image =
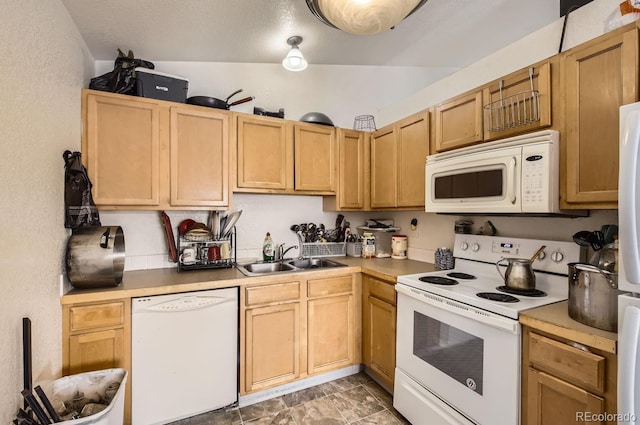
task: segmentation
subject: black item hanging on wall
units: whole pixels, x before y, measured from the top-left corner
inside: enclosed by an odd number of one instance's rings
[[[65,162],[65,228],[76,229],[85,226],[101,226],[98,211],[93,200],[91,192],[92,185],[89,179],[86,169],[81,162],[81,153],[67,150],[63,155]]]
[[[136,95],[136,87],[135,68],[140,67],[154,69],[154,63],[140,59],[135,59],[133,53],[130,49],[127,56],[118,48],[118,56],[115,60],[113,70],[100,76],[91,79],[89,87],[91,89],[123,94]]]

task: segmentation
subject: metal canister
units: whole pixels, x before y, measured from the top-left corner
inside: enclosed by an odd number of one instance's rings
[[[391,241],[392,253],[391,258],[396,259],[407,259],[408,239],[406,235],[392,235]]]

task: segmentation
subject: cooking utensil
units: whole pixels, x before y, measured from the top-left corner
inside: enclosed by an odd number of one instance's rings
[[[497,262],[495,264],[496,268],[503,279],[508,288],[526,291],[531,291],[535,290],[535,274],[532,267],[532,262],[530,259],[514,258],[502,258]],[[505,273],[503,274],[499,266],[503,261],[507,261],[508,263]]]
[[[568,263],[569,271],[568,277],[569,281],[569,289],[568,312],[571,318],[586,325],[616,333],[618,325],[617,298],[623,292],[618,289],[617,282],[617,274],[602,270],[593,265],[581,263]]]
[[[299,120],[300,121],[310,123],[325,125],[330,126],[334,126],[334,124],[330,118],[326,114],[318,112],[310,112],[303,115]]]
[[[254,99],[253,95],[236,101],[229,103],[230,98],[239,93],[242,92],[242,88],[234,92],[228,96],[225,100],[218,99],[213,97],[205,96],[192,96],[187,99],[186,103],[195,105],[229,110],[231,106],[233,106],[248,102]]]
[[[604,245],[604,237],[603,232],[599,231],[590,232],[588,231],[579,231],[573,235],[573,239],[578,245],[583,246],[589,246],[595,251],[599,251]]]
[[[533,263],[543,251],[546,247],[547,246],[543,245],[536,251],[530,259],[529,261]]]
[[[169,249],[170,257],[172,262],[177,262],[177,251],[175,242],[175,238],[173,232],[170,219],[166,213],[163,210],[161,213],[161,218],[163,223],[163,227],[165,232],[165,235]]]

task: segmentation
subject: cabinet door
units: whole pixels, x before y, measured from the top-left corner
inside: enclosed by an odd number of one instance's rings
[[[338,198],[337,209],[361,209],[365,208],[365,198],[366,170],[365,166],[367,161],[366,155],[366,146],[365,133],[356,130],[338,129],[339,163],[338,173],[337,198]]]
[[[397,177],[398,181],[397,196],[397,207],[419,207],[424,208],[425,202],[425,164],[429,149],[429,112],[422,112],[401,120],[398,124],[398,166]]]
[[[290,303],[279,305],[253,308],[245,310],[245,357],[244,362],[245,390],[250,392],[295,380],[300,377],[300,325],[300,310],[299,303]]]
[[[461,95],[438,105],[435,108],[435,148],[436,152],[440,152],[457,148],[473,144],[483,140],[482,110],[482,91],[478,90]]]
[[[69,373],[73,374],[109,368],[126,368],[124,337],[124,330],[121,328],[69,336]]]
[[[396,309],[394,305],[370,296],[368,300],[369,308],[369,313],[366,324],[370,329],[371,340],[367,348],[370,352],[370,367],[376,372],[391,386],[393,386],[395,366]]]
[[[170,112],[171,127],[170,132],[170,141],[171,163],[170,172],[171,180],[170,201],[172,206],[203,206],[220,207],[229,205],[228,160],[230,114],[222,111],[210,111],[192,108],[176,107],[171,107]]]
[[[387,208],[396,206],[397,174],[397,129],[392,125],[383,128],[372,133],[370,158],[371,168],[371,185],[370,192],[372,208]]]
[[[352,295],[342,295],[316,299],[308,301],[308,373],[312,374],[339,368],[353,364],[354,356],[354,304]]]
[[[334,127],[309,124],[295,124],[294,142],[295,164],[294,168],[295,182],[295,190],[335,193],[336,177],[337,150]]]
[[[528,371],[528,412],[527,425],[536,425],[577,424],[605,424],[600,421],[588,420],[587,415],[592,415],[596,417],[604,411],[604,400],[600,397],[594,395],[565,381],[530,367]]]
[[[396,336],[396,297],[394,285],[368,276],[363,276],[362,281],[362,335],[363,363],[372,370],[392,389],[394,381]]]
[[[565,106],[566,122],[565,140],[566,144],[566,201],[570,204],[566,207],[616,208],[618,198],[619,132],[619,106],[638,100],[638,29],[634,29],[621,34],[615,33],[608,37],[603,37],[570,50],[562,60],[566,102]]]
[[[107,205],[156,206],[160,201],[159,191],[160,171],[159,167],[160,159],[159,106],[155,103],[134,98],[126,99],[90,94],[86,95],[84,158],[93,187],[93,199],[97,206]]]
[[[271,119],[263,117],[254,117],[242,115],[237,115],[237,180],[236,184],[238,189],[263,189],[267,192],[271,190],[283,190],[293,187],[293,137],[292,130],[284,120]]]
[[[500,139],[543,128],[551,125],[551,62],[548,61],[516,72],[489,84],[483,91],[483,102],[488,107],[484,109],[484,141]],[[537,92],[537,100],[532,95],[532,91]],[[499,88],[502,82],[502,89]]]

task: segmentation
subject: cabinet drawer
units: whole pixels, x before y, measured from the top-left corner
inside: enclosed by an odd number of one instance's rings
[[[73,332],[95,328],[119,326],[124,324],[124,314],[125,310],[124,301],[118,301],[109,303],[90,305],[71,306],[69,310],[70,314],[69,331]]]
[[[369,282],[369,294],[373,297],[387,302],[395,306],[396,304],[396,296],[395,285],[391,283],[387,283],[379,280],[370,278],[368,282]]]
[[[352,293],[352,275],[348,276],[343,276],[332,278],[327,278],[308,281],[308,297],[318,297],[339,294]]]
[[[577,382],[598,390],[604,393],[605,387],[605,358],[601,356],[588,352],[534,333],[530,333],[529,338],[529,359],[532,364],[572,379]]]
[[[263,286],[251,287],[246,288],[245,295],[245,305],[250,306],[273,303],[277,302],[296,301],[300,298],[300,283],[296,281]]]

